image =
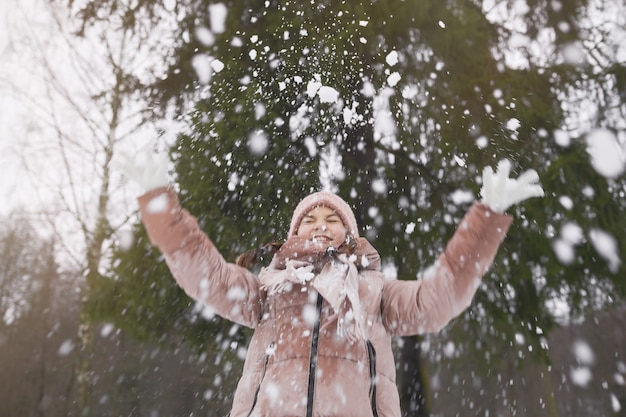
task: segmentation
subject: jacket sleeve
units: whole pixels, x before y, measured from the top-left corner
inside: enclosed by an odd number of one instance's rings
[[[256,327],[261,313],[261,298],[258,277],[246,269],[225,261],[212,242],[200,228],[195,218],[181,207],[176,193],[171,188],[158,188],[145,194],[138,199],[143,222],[150,240],[163,254],[169,268],[180,287],[191,297],[203,303],[217,314],[236,323],[249,327]]]
[[[495,213],[486,206],[476,202],[464,217],[445,249],[433,266],[424,272],[423,277],[415,281],[394,280],[385,282],[383,289],[381,310],[385,326],[392,335],[410,335],[440,331],[447,324],[469,306],[483,276],[491,265],[499,247],[513,220],[509,215]]]

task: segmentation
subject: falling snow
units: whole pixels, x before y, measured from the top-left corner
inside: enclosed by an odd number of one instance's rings
[[[606,129],[595,129],[586,136],[587,150],[591,158],[592,165],[597,172],[607,178],[615,178],[623,173],[626,166],[626,162],[624,150],[620,145],[614,133]]]
[[[619,249],[616,240],[613,235],[600,229],[595,228],[590,231],[589,237],[593,246],[600,255],[603,258],[607,261],[612,272],[616,272],[621,264],[621,260],[619,256]]]

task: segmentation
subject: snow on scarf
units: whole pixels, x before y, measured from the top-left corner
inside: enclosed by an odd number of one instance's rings
[[[278,293],[289,289],[293,283],[312,286],[331,306],[337,321],[337,333],[352,340],[367,338],[359,296],[359,270],[380,270],[380,256],[374,247],[364,238],[353,239],[339,248],[327,247],[297,236],[293,236],[283,244],[268,267],[263,269],[259,275],[262,288],[270,294]]]

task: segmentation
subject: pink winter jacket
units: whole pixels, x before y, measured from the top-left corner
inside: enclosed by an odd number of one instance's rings
[[[261,290],[258,277],[247,269],[225,261],[209,238],[200,229],[195,218],[180,206],[177,196],[171,189],[160,188],[141,196],[139,200],[143,221],[150,239],[162,252],[171,271],[180,286],[192,297],[211,307],[219,315],[234,322],[255,329],[247,353],[242,375],[235,394],[230,417],[260,416],[283,417],[293,416],[372,417],[397,417],[401,416],[391,341],[392,335],[410,335],[438,331],[469,306],[482,277],[491,263],[512,221],[511,216],[495,213],[477,202],[472,206],[436,263],[422,279],[408,281],[385,279],[380,271],[360,271],[359,294],[368,329],[368,339],[352,342],[337,336],[336,324],[329,320],[332,312],[327,302],[314,291],[295,285],[291,291],[270,295]]]

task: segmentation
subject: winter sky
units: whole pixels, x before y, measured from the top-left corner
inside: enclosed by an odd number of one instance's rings
[[[34,204],[35,200],[34,192],[24,170],[23,149],[36,124],[32,109],[23,101],[26,96],[28,103],[32,99],[43,95],[45,91],[37,76],[38,69],[31,60],[22,41],[30,29],[46,30],[44,21],[39,21],[38,25],[28,28],[25,11],[36,21],[41,6],[37,7],[38,0],[1,0],[0,5],[0,83],[0,164],[2,171],[0,178],[0,215],[5,215],[20,206]]]

